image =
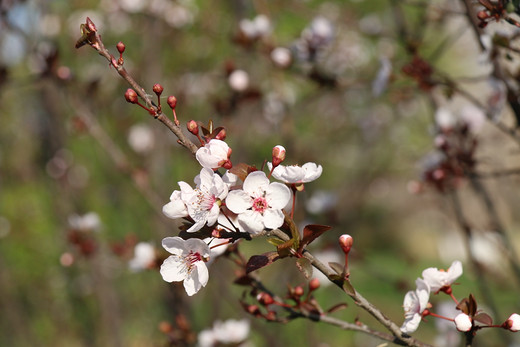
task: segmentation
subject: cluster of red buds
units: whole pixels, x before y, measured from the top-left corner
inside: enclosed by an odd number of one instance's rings
[[[432,66],[418,55],[414,55],[412,61],[402,67],[402,72],[407,75],[415,79],[419,87],[424,91],[430,91],[436,84],[432,77],[434,70]]]

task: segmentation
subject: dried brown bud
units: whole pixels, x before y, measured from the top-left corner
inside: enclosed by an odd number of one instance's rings
[[[177,100],[175,96],[170,96],[167,98],[167,102],[170,107],[170,108],[175,109],[177,102]]]
[[[137,94],[133,89],[129,88],[125,93],[125,97],[128,102],[131,103],[135,104],[138,103],[138,98]]]
[[[164,89],[161,84],[154,84],[153,89],[154,93],[158,96],[160,96],[162,93]]]
[[[96,26],[95,25],[89,17],[87,17],[86,20],[86,25],[89,31],[94,32],[98,31],[97,30]]]

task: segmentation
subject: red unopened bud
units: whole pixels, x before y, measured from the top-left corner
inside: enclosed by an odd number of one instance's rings
[[[128,102],[131,103],[135,104],[138,103],[138,98],[137,94],[133,89],[129,88],[125,93],[125,97]]]
[[[229,159],[225,161],[220,165],[220,166],[227,170],[230,170],[232,167],[232,163]]]
[[[275,321],[277,319],[277,315],[275,311],[269,311],[264,317],[266,320],[271,321]]]
[[[170,107],[170,108],[175,109],[177,102],[177,100],[175,96],[170,96],[167,98],[167,102]]]
[[[159,323],[159,329],[161,332],[166,334],[171,332],[173,329],[172,325],[168,322],[167,321],[163,321]]]
[[[187,128],[189,132],[195,135],[198,135],[199,131],[199,127],[196,121],[192,120],[191,120],[187,122]]]
[[[339,243],[344,253],[347,254],[349,253],[352,247],[353,243],[353,239],[350,235],[346,234],[344,234],[339,237]]]
[[[313,278],[309,283],[309,290],[312,291],[313,291],[319,288],[320,286],[320,282],[317,278]]]
[[[272,296],[267,293],[263,292],[262,292],[257,295],[257,299],[259,303],[266,306],[274,303],[274,298],[273,300]]]
[[[221,129],[217,135],[216,134],[215,139],[217,139],[223,141],[226,139],[227,133],[225,129]]]
[[[304,293],[304,289],[300,286],[296,286],[294,289],[294,295],[299,297],[303,295]]]
[[[285,148],[283,146],[279,145],[278,145],[274,147],[272,151],[272,161],[273,167],[276,167],[285,160],[286,152]]]
[[[125,47],[126,48],[124,43],[120,41],[120,42],[117,43],[116,47],[119,53],[121,54],[125,51]]]
[[[160,96],[162,93],[164,89],[161,84],[154,84],[153,89],[154,93],[158,96]]]
[[[248,305],[246,309],[248,313],[249,313],[254,315],[259,313],[260,311],[258,306],[254,305]]]

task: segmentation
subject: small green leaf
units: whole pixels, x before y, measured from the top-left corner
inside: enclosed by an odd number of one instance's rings
[[[283,243],[287,241],[285,241],[278,238],[272,237],[267,239],[267,242],[277,247],[283,244]]]

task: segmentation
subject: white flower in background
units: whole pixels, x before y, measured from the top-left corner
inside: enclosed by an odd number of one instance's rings
[[[307,211],[314,214],[318,214],[326,212],[332,210],[336,206],[339,199],[337,192],[327,191],[323,190],[314,191],[305,204]]]
[[[212,347],[219,344],[241,346],[241,343],[245,342],[250,332],[250,324],[248,320],[237,320],[231,319],[223,322],[219,321],[215,322],[212,329],[206,329],[200,332],[198,336],[198,347]]]
[[[287,67],[291,64],[292,60],[292,55],[291,51],[287,48],[283,47],[277,47],[271,51],[270,56],[271,59],[275,65],[282,68],[286,68]]]
[[[146,242],[139,242],[134,249],[134,256],[129,262],[129,268],[133,271],[138,271],[146,269],[154,262],[155,258],[155,249],[150,243]]]
[[[457,120],[453,113],[449,110],[448,109],[443,107],[439,107],[436,111],[434,116],[437,126],[442,129],[450,129],[456,126]]]
[[[387,88],[389,80],[391,76],[392,72],[392,64],[390,60],[386,57],[381,57],[380,60],[381,66],[377,73],[376,77],[372,83],[372,94],[376,97],[380,96]]]
[[[458,330],[462,332],[466,332],[470,330],[472,326],[472,321],[470,317],[466,314],[465,313],[461,313],[455,317],[454,320],[455,325],[457,329]]]
[[[215,139],[211,139],[205,146],[198,149],[196,153],[196,158],[202,167],[210,169],[216,169],[222,167],[228,163],[230,164],[229,157],[231,154],[231,150],[227,144],[223,141]]]
[[[272,173],[273,177],[279,180],[289,184],[302,183],[307,183],[315,180],[321,176],[322,172],[322,166],[311,162],[309,162],[302,166],[294,165],[289,166],[281,165],[277,166]],[[269,170],[272,170],[272,162],[267,163]]]
[[[459,112],[460,119],[467,124],[469,128],[472,133],[477,134],[483,127],[486,121],[486,114],[479,108],[471,104],[468,104],[461,108]]]
[[[256,171],[249,174],[245,179],[242,190],[234,190],[229,193],[226,201],[226,205],[230,210],[238,215],[238,222],[247,232],[254,233],[260,232],[267,228],[270,229],[275,229],[283,225],[284,215],[281,210],[286,206],[291,197],[291,193],[288,187],[280,183],[270,183],[264,172],[260,171]]]
[[[460,261],[454,261],[450,267],[447,271],[443,270],[439,270],[436,268],[428,268],[423,271],[422,275],[425,282],[429,285],[431,292],[436,293],[442,289],[443,287],[447,287],[454,283],[457,278],[461,276],[463,272],[462,265]]]
[[[400,330],[404,333],[409,334],[417,330],[422,318],[422,313],[427,307],[429,299],[430,291],[429,285],[422,279],[418,278],[416,281],[416,285],[417,287],[415,291],[409,291],[405,296],[404,300],[403,305],[405,316],[405,320]]]
[[[77,214],[70,215],[68,218],[69,227],[74,230],[83,231],[85,232],[90,231],[99,231],[101,225],[101,221],[98,214],[94,212],[89,212],[82,216]]]
[[[513,332],[517,332],[520,331],[520,315],[513,313],[508,319],[505,324],[509,330]]]
[[[181,199],[186,205],[189,216],[196,222],[186,232],[194,232],[199,230],[205,225],[211,226],[215,224],[219,215],[221,202],[228,195],[228,187],[219,175],[213,172],[211,169],[203,168],[200,173],[195,179],[198,188],[194,189],[185,182],[179,182]]]
[[[142,154],[150,152],[154,148],[155,142],[154,136],[153,132],[149,126],[141,124],[137,124],[132,126],[129,131],[127,140],[131,148],[136,152]]]
[[[256,16],[253,20],[247,19],[242,19],[239,23],[239,28],[243,35],[250,39],[254,39],[262,37],[267,35],[271,32],[272,28],[271,23],[268,17],[262,14]]]
[[[181,191],[175,189],[170,197],[170,202],[163,206],[162,212],[169,218],[174,219],[186,217],[188,216],[188,211],[185,203],[181,198]]]
[[[167,282],[178,282],[182,281],[187,294],[191,297],[207,284],[209,277],[208,270],[205,263],[208,259],[210,255],[210,250],[207,244],[203,241],[199,239],[192,239],[184,240],[179,237],[168,237],[163,239],[162,245],[166,250],[172,254],[165,260],[161,266],[160,271],[162,278]]]
[[[456,329],[454,325],[451,321],[443,319],[435,319],[434,322],[438,333],[435,339],[435,346],[451,347],[455,347],[460,346],[461,335]],[[439,316],[448,317],[454,317],[461,312],[457,310],[455,305],[453,301],[443,301],[435,305],[436,312]]]
[[[242,92],[246,90],[248,88],[249,84],[249,76],[247,72],[243,70],[237,70],[239,69],[232,71],[228,78],[228,81],[230,88],[238,92]]]

